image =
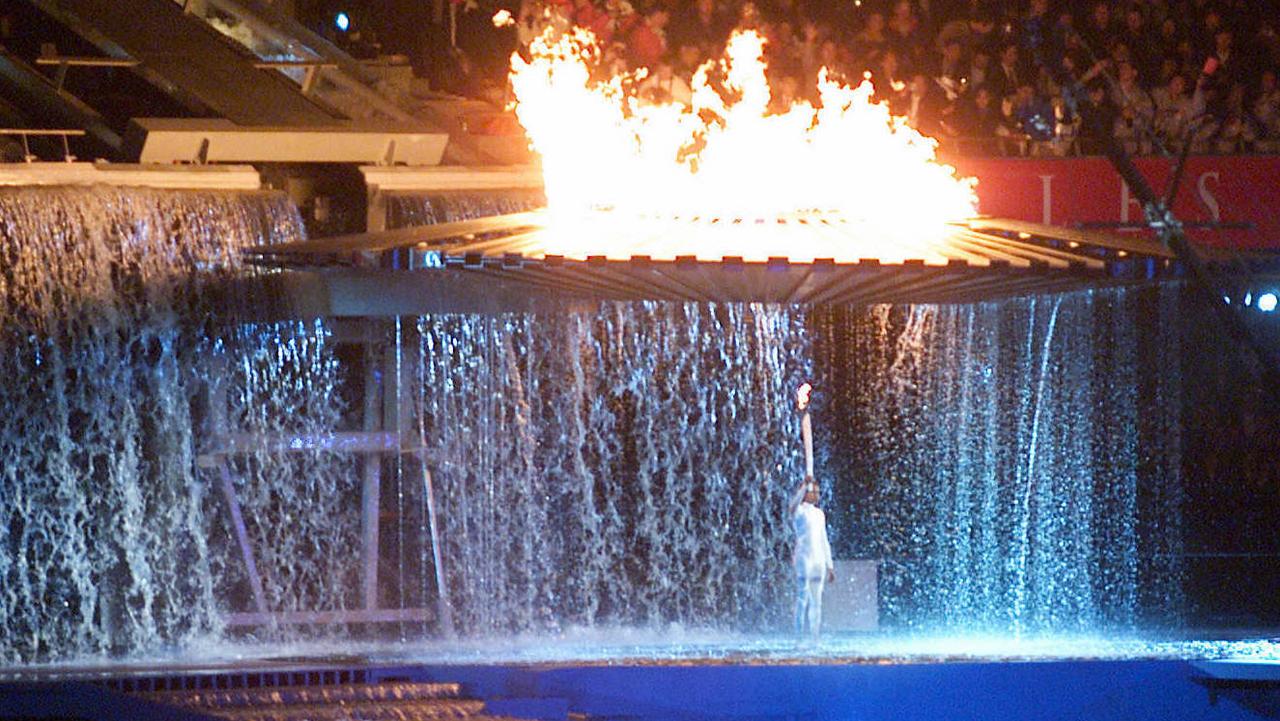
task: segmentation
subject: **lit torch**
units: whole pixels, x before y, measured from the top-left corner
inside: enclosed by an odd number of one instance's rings
[[[812,387],[809,383],[805,381],[797,390],[797,406],[803,413],[801,426],[805,457],[806,477],[813,477],[814,469],[812,432],[811,417],[808,409]]]

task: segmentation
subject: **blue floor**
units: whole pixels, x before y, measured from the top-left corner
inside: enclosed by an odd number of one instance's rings
[[[677,630],[630,632],[615,629],[535,637],[354,643],[337,641],[308,644],[210,644],[167,657],[69,665],[0,669],[0,719],[41,717],[17,704],[37,681],[65,699],[60,716],[87,719],[119,718],[89,698],[93,687],[109,693],[143,687],[128,679],[177,678],[215,684],[246,684],[251,675],[274,674],[282,678],[370,682],[397,680],[461,683],[468,697],[483,699],[490,715],[553,721],[579,719],[701,721],[739,719],[755,721],[893,719],[1011,721],[1057,720],[1118,721],[1220,720],[1280,718],[1280,644],[1263,634],[1236,640],[1049,638],[1045,639],[912,637],[878,634],[831,635],[815,642],[787,636],[733,636]],[[137,707],[126,716],[146,717]]]
[[[507,700],[506,712],[538,718],[535,705],[522,714],[521,700],[561,699],[570,712],[601,718],[696,720],[727,719],[905,719],[973,721],[1093,720],[1146,721],[1277,718],[1267,712],[1278,695],[1280,687],[1262,681],[1244,689],[1213,682],[1196,663],[1184,661],[1100,661],[1094,660],[979,663],[961,662],[889,664],[865,663],[806,665],[601,665],[546,667],[454,666],[422,669],[427,676],[463,682],[471,692],[487,699]]]

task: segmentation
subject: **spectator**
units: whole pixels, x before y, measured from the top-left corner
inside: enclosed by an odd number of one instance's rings
[[[800,82],[794,75],[787,75],[779,78],[771,87],[771,93],[770,111],[777,113],[785,112],[797,102],[802,100]]]
[[[765,15],[770,22],[777,23],[789,23],[793,28],[798,26],[806,19],[796,0],[773,0],[765,6]]]
[[[1018,127],[1025,136],[1036,141],[1049,141],[1055,136],[1056,116],[1051,101],[1038,91],[1034,85],[1025,81],[1017,88],[1012,105],[1012,111]]]
[[[1202,57],[1213,54],[1215,49],[1216,37],[1221,30],[1226,30],[1219,13],[1216,8],[1208,8],[1204,14],[1198,33],[1192,38],[1198,55]]]
[[[991,86],[993,93],[1000,99],[1006,98],[1016,93],[1018,88],[1024,81],[1027,74],[1021,66],[1019,49],[1016,44],[1010,43],[1004,46],[1000,53],[998,65],[987,79],[987,83]]]
[[[764,49],[768,75],[771,85],[785,78],[798,77],[803,71],[803,62],[801,56],[801,43],[795,34],[791,22],[783,21],[766,25],[766,44]]]
[[[1052,39],[1049,35],[1055,22],[1049,13],[1049,0],[1030,0],[1030,7],[1028,12],[1021,22],[1021,40],[1025,47],[1033,53],[1038,52],[1041,44]]]
[[[922,36],[920,20],[915,16],[910,0],[897,0],[894,5],[892,14],[888,22],[888,36],[889,42],[899,54],[898,62],[906,74],[914,73],[924,68],[926,62],[929,44]]]
[[[549,25],[555,27],[557,33],[567,30],[572,24],[571,20],[565,15],[555,10],[552,6],[537,0],[522,0],[517,17],[517,40],[521,48],[526,47],[544,32]]]
[[[1169,149],[1176,152],[1180,149],[1192,119],[1192,102],[1187,90],[1186,78],[1181,75],[1173,75],[1166,84],[1152,91],[1155,111],[1154,128],[1157,138]]]
[[[1158,46],[1151,42],[1149,35],[1145,17],[1141,8],[1136,6],[1130,6],[1125,15],[1125,30],[1123,34],[1129,49],[1130,60],[1138,70],[1141,77],[1146,78],[1154,78],[1158,76],[1159,64]]]
[[[893,4],[892,15],[888,23],[889,35],[893,43],[900,47],[918,43],[919,39],[917,32],[921,26],[919,20],[915,15],[910,0],[898,0]]]
[[[806,83],[813,83],[817,77],[821,68],[820,51],[823,40],[823,34],[818,24],[812,21],[807,21],[801,28],[802,37],[798,42],[796,56],[799,66],[799,77]]]
[[[1080,117],[1072,111],[1063,97],[1059,96],[1054,98],[1052,102],[1055,118],[1055,137],[1048,142],[1047,147],[1051,154],[1058,157],[1079,153],[1078,142],[1079,131],[1082,123]]]
[[[881,55],[888,46],[888,41],[885,35],[885,19],[882,13],[874,11],[867,15],[864,26],[854,39],[854,50],[863,64],[867,67],[872,67],[878,63]]]
[[[573,21],[577,26],[587,28],[593,32],[603,48],[612,44],[616,28],[616,20],[603,8],[599,7],[591,0],[575,0],[573,8]]]
[[[716,48],[717,52],[726,40],[731,29],[732,21],[723,10],[723,5],[719,5],[713,0],[693,0],[692,4],[673,19],[669,41],[679,47],[690,45],[704,45]]]
[[[1087,22],[1081,32],[1087,50],[1095,56],[1100,57],[1107,53],[1118,36],[1113,22],[1110,3],[1105,0],[1099,0],[1094,2]]]
[[[1171,57],[1161,59],[1159,68],[1152,84],[1155,87],[1161,87],[1166,86],[1171,79],[1176,75],[1182,75],[1176,59]]]
[[[1000,108],[990,89],[984,86],[977,86],[972,94],[972,98],[962,100],[953,123],[953,128],[963,143],[962,147],[981,153],[995,152],[999,147],[994,141],[1001,122]]]
[[[1166,17],[1160,25],[1158,34],[1155,40],[1155,50],[1162,59],[1179,59],[1179,48],[1184,40],[1184,35],[1173,17]]]
[[[906,87],[901,78],[897,52],[893,50],[886,50],[881,57],[881,61],[878,68],[872,71],[872,77],[876,91],[876,95],[881,99],[888,102],[892,111],[899,116],[905,112],[904,107],[907,98],[905,93]]]
[[[828,72],[828,77],[847,83],[857,81],[849,72],[849,64],[842,55],[840,46],[830,37],[821,42],[816,60],[817,69],[826,68]],[[813,70],[812,74],[806,73],[806,82],[810,82],[810,78],[816,78],[817,70]],[[882,60],[890,60],[896,71],[896,58],[882,57]],[[879,83],[877,79],[877,90],[879,90]]]
[[[988,10],[982,10],[968,16],[966,41],[969,47],[975,52],[981,51],[994,56],[994,49],[1000,36],[997,30],[994,13]]]
[[[1261,134],[1257,122],[1245,108],[1245,86],[1241,83],[1235,83],[1228,93],[1226,113],[1219,126],[1213,150],[1224,154],[1231,153],[1250,152]]]
[[[1037,93],[1035,86],[1029,82],[1023,82],[1001,103],[1002,118],[996,132],[998,136],[1006,139],[1006,147],[1019,155],[1040,154],[1037,149],[1040,143],[1054,139],[1056,121],[1052,105],[1047,99]]]
[[[1139,72],[1131,62],[1121,62],[1117,68],[1118,81],[1112,89],[1112,102],[1119,112],[1114,126],[1116,138],[1123,142],[1128,152],[1145,154],[1151,152],[1151,142],[1155,110],[1150,95],[1139,83]]]
[[[1240,80],[1242,62],[1235,48],[1234,34],[1229,28],[1219,28],[1214,34],[1214,48],[1211,54],[1218,62],[1220,74],[1235,80]]]
[[[633,22],[627,37],[628,58],[634,67],[655,68],[667,51],[665,30],[670,14],[664,9],[658,9]]]
[[[682,77],[691,78],[701,65],[707,61],[708,55],[703,47],[693,43],[687,43],[680,46],[677,52],[677,59],[673,67],[675,72]]]
[[[991,61],[991,57],[984,49],[978,49],[973,52],[967,74],[970,88],[986,86],[989,78]]]
[[[1072,150],[1079,121],[1072,112],[1071,87],[1060,87],[1037,65],[1041,55],[1057,58],[1098,99],[1102,120],[1133,151],[1148,152],[1154,139],[1167,148],[1185,138],[1198,109],[1211,108],[1214,118],[1195,125],[1193,147],[1202,151],[1254,149],[1280,152],[1280,105],[1274,69],[1280,61],[1280,42],[1275,19],[1262,5],[1235,0],[1091,0],[1086,5],[1052,0],[863,0],[859,4],[787,0],[642,0],[636,14],[626,0],[523,0],[514,32],[523,43],[548,27],[561,31],[574,24],[592,29],[605,47],[598,75],[650,66],[654,74],[637,85],[646,99],[681,98],[688,80],[701,63],[719,55],[731,28],[756,28],[767,37],[766,53],[776,110],[797,95],[814,99],[816,71],[825,65],[837,81],[858,82],[864,70],[871,71],[879,99],[943,138],[991,137],[998,126],[1019,152],[1062,154]],[[477,63],[457,89],[497,96],[490,86],[503,80],[498,70]],[[1189,92],[1203,66],[1217,69]],[[1097,153],[1097,143],[1082,148]]]
[[[637,89],[637,93],[640,98],[648,102],[665,104],[675,102],[688,106],[692,104],[692,91],[688,83],[680,76],[676,74],[673,65],[665,60],[661,60],[656,64],[652,73],[641,82]]]
[[[948,100],[953,101],[963,92],[968,83],[967,68],[964,62],[962,45],[958,39],[951,39],[943,46],[933,74],[936,81],[940,88],[945,90]]]
[[[1206,105],[1209,112],[1219,119],[1224,118],[1228,110],[1231,89],[1242,81],[1242,71],[1240,58],[1234,47],[1234,34],[1228,29],[1219,27],[1213,35],[1214,43],[1213,49],[1209,54],[1205,70],[1206,77],[1203,85]]]
[[[1277,32],[1275,25],[1276,19],[1265,16],[1259,19],[1259,27],[1254,39],[1256,50],[1256,60],[1264,67],[1274,68],[1280,65],[1280,36]]]
[[[913,76],[908,92],[909,96],[905,115],[911,127],[930,137],[939,137],[943,132],[943,121],[950,113],[950,106],[946,103],[941,90],[936,87],[933,80],[921,72]]]
[[[1267,69],[1262,72],[1259,82],[1258,93],[1253,106],[1253,115],[1260,127],[1265,147],[1261,148],[1267,152],[1275,152],[1280,149],[1280,90],[1277,86],[1277,75],[1275,69]]]
[[[1098,80],[1087,86],[1087,91],[1089,103],[1089,110],[1092,114],[1092,127],[1101,129],[1114,128],[1118,118],[1118,112],[1110,100],[1106,85],[1103,81]],[[1100,154],[1106,150],[1102,139],[1090,136],[1085,138],[1082,149],[1087,154]]]

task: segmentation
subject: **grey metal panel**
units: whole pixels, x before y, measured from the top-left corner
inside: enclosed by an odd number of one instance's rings
[[[528,213],[252,249],[246,252],[252,261],[273,267],[318,269],[326,284],[322,302],[336,315],[386,315],[443,309],[471,312],[497,312],[532,308],[553,298],[638,299],[738,302],[860,304],[898,302],[965,302],[1176,278],[1164,247],[1144,237],[1114,239],[1066,229],[982,220],[981,231],[957,223],[948,248],[930,262],[922,260],[887,263],[874,259],[854,263],[819,260],[801,263],[778,257],[764,262],[736,258],[655,260],[640,256],[625,260],[593,256],[575,260],[547,254],[555,239],[541,212]],[[413,256],[431,256],[430,268],[413,271],[379,271],[378,264],[413,265]],[[674,232],[689,233],[688,247],[696,247],[698,227],[675,227]],[[845,233],[851,246],[859,241],[851,232],[822,226],[823,234]],[[800,224],[780,234],[779,248],[786,248],[787,233],[804,231]],[[601,248],[611,247],[606,225],[601,225]],[[1114,263],[1139,260],[1126,275]]]
[[[301,94],[294,83],[276,71],[254,68],[257,58],[227,41],[209,26],[183,12],[182,7],[171,0],[31,0],[31,2],[110,55],[132,57],[142,62],[135,70],[197,112],[212,112],[244,125],[304,125],[331,124],[336,116]]]
[[[59,123],[67,127],[84,128],[90,136],[112,151],[121,149],[122,140],[119,134],[112,130],[99,113],[65,91],[59,91],[43,74],[6,50],[0,49],[0,92],[24,113],[30,113],[36,116],[54,118]]]
[[[404,163],[420,166],[439,164],[449,137],[442,133],[425,132],[421,129],[369,123],[345,123],[301,128],[274,126],[240,126],[221,118],[207,119],[135,118],[129,140],[130,149],[135,151],[140,163],[208,162],[213,163],[287,162],[369,163],[373,162]]]

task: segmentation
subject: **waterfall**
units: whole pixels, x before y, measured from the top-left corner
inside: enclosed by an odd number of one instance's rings
[[[1175,625],[1182,605],[1175,560],[1167,550],[1179,542],[1180,470],[1175,460],[1180,411],[1176,395],[1177,371],[1138,363],[1139,357],[1177,358],[1181,350],[1156,290],[1106,290],[960,306],[879,307],[830,313],[820,319],[816,352],[834,396],[824,412],[817,412],[819,435],[830,448],[821,466],[835,481],[838,502],[828,515],[839,529],[837,545],[845,554],[883,559],[881,592],[885,616],[897,626],[972,632],[1083,632],[1132,627],[1155,617]],[[1166,460],[1157,467],[1143,459],[1159,455]]]
[[[240,328],[217,319],[238,300],[222,292],[223,282],[242,273],[235,251],[241,246],[299,238],[302,229],[295,210],[280,196],[264,193],[163,191],[103,188],[13,188],[0,191],[0,368],[6,412],[0,416],[0,453],[5,459],[0,497],[0,663],[28,663],[107,654],[131,655],[178,647],[220,632],[224,612],[246,608],[243,571],[227,526],[224,502],[196,457],[214,450],[209,425],[225,413],[237,430],[260,430],[287,412],[293,425],[332,426],[332,403],[324,394],[333,370],[322,365],[324,334],[318,327],[293,323]],[[343,501],[325,498],[337,473],[307,466],[307,459],[249,456],[234,458],[248,526],[268,553],[260,567],[276,579],[270,599],[287,608],[295,595],[333,596],[333,582],[313,530],[338,535],[344,525],[319,516]],[[209,402],[214,384],[224,386],[225,408]]]
[[[498,191],[442,191],[426,194],[407,193],[390,196],[387,206],[386,228],[396,228],[459,221],[531,210],[545,206],[546,202],[544,191],[540,189],[510,189]]]
[[[793,390],[813,379],[817,467],[837,556],[881,560],[881,617],[893,628],[1012,633],[1095,631],[1178,617],[1181,606],[1181,380],[1177,289],[1114,289],[956,306],[814,308],[702,303],[611,303],[561,313],[433,316],[396,319],[373,350],[338,343],[326,321],[265,322],[237,312],[256,305],[237,248],[301,237],[298,213],[276,194],[46,188],[0,190],[0,369],[5,375],[0,437],[0,663],[18,664],[191,649],[231,634],[224,619],[262,603],[271,611],[349,609],[360,604],[360,505],[363,458],[329,452],[232,445],[230,439],[314,436],[357,426],[364,374],[400,395],[400,432],[417,436],[412,449],[382,457],[381,606],[428,609],[443,590],[461,634],[556,633],[573,626],[701,626],[760,632],[785,628],[791,591],[786,503],[803,467]],[[436,220],[492,212],[490,199],[448,194],[391,204],[402,225],[418,213]],[[240,505],[260,584],[247,573],[222,482],[226,481]],[[329,626],[305,631],[341,645],[353,629]],[[298,639],[303,630],[257,630],[257,640]],[[439,528],[439,549],[430,540],[429,488]],[[515,197],[507,211],[537,203]]]
[[[809,372],[803,312],[793,309],[738,305],[620,303],[603,305],[597,312],[547,316],[425,317],[418,324],[421,349],[420,413],[442,510],[448,576],[461,627],[476,633],[560,628],[567,625],[684,623],[693,625],[771,627],[783,612],[789,539],[783,511],[800,469],[791,391]]]

